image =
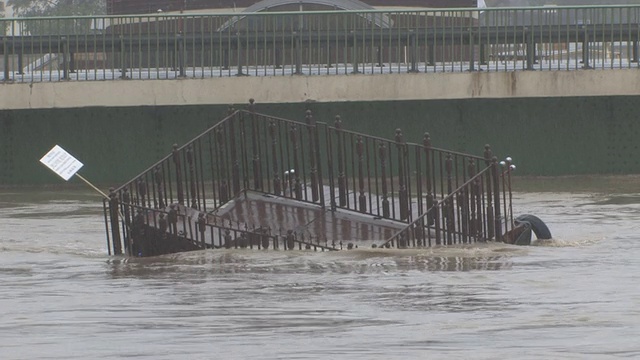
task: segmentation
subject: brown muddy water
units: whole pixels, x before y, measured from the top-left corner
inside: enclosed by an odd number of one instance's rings
[[[514,213],[532,213],[544,219],[555,238],[531,248],[492,244],[447,249],[405,250],[359,250],[331,253],[269,251],[212,250],[145,259],[127,259],[107,256],[101,200],[90,191],[0,190],[0,359],[110,359],[128,357],[143,359],[595,359],[640,358],[640,181],[612,185],[608,180],[586,185],[571,179],[568,184],[548,183],[544,192],[515,192]]]

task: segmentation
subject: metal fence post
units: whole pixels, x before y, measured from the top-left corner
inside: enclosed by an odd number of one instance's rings
[[[125,43],[124,38],[121,34],[119,37],[120,49],[121,74],[120,78],[123,79],[128,79],[126,67],[126,62]]]
[[[295,31],[294,30],[293,34],[295,41],[295,70],[294,74],[297,75],[301,75],[303,74],[302,69],[302,45],[301,38],[299,32]]]
[[[534,70],[535,54],[535,50],[534,31],[528,28],[525,30],[526,42],[526,52],[527,60],[526,58],[527,65],[526,70]]]
[[[119,226],[119,205],[117,195],[114,190],[114,188],[110,188],[109,199],[110,223],[111,227],[113,250],[113,255],[122,255],[122,247]]]
[[[427,64],[430,66],[435,66],[435,43],[433,42],[431,42],[427,44],[428,49],[427,58]]]
[[[242,45],[241,41],[240,32],[236,32],[236,41],[237,49],[236,47],[237,53],[237,72],[236,76],[244,76],[243,69]]]
[[[378,154],[380,162],[381,174],[381,182],[382,198],[383,218],[390,218],[390,211],[388,195],[386,170],[387,166],[386,161],[386,157],[387,149],[384,142],[380,142],[378,145]]]
[[[410,33],[409,37],[410,49],[411,63],[411,67],[409,71],[407,72],[412,73],[418,73],[419,71],[417,67],[417,38],[413,30],[414,29],[409,30]]]
[[[75,53],[69,50],[69,67],[70,73],[76,73],[75,57]]]
[[[2,39],[3,52],[4,68],[4,76],[3,81],[9,81],[10,79],[10,71],[9,58],[8,45],[8,41],[5,36]]]
[[[69,80],[69,60],[68,62],[69,49],[68,38],[63,36],[64,37],[61,37],[62,46],[63,68],[63,79],[65,80]]]
[[[435,205],[434,198],[434,186],[432,166],[432,147],[430,135],[428,132],[425,132],[423,136],[423,148],[425,155],[425,170],[426,186],[426,210],[427,212]],[[433,215],[435,212],[431,215],[427,215],[428,220],[427,223],[429,225],[433,225],[434,221]]]
[[[487,234],[486,238],[489,239],[494,238],[495,231],[494,226],[494,217],[493,196],[492,173],[491,171],[487,173],[486,180],[486,224]],[[490,145],[486,144],[484,154],[485,166],[491,166],[492,153]]]
[[[443,216],[445,219],[445,225],[446,233],[447,245],[453,244],[453,235],[455,232],[455,224],[454,197],[450,197],[444,205],[443,212]],[[454,188],[453,187],[453,161],[452,154],[449,152],[446,156],[445,163],[446,183],[447,193],[448,196],[452,196]]]
[[[18,52],[18,72],[16,72],[20,75],[24,75],[23,68],[24,67],[23,62],[23,52],[22,50]]]
[[[227,49],[223,49],[222,52],[222,69],[225,70],[229,70],[229,57],[230,57],[229,53],[230,53]]]
[[[486,49],[487,45],[483,39],[482,33],[481,35],[480,33],[479,40],[479,65],[488,65],[487,60]]]
[[[408,195],[405,174],[406,165],[408,164],[408,155],[405,141],[404,140],[402,130],[398,127],[395,132],[395,140],[398,153],[398,170],[399,188],[398,192],[400,212],[400,220],[409,220],[408,201]]]
[[[309,145],[310,150],[309,152],[310,174],[311,187],[312,197],[312,202],[317,202],[319,199],[318,174],[318,170],[316,162],[317,158],[317,153],[319,150],[317,147],[317,140],[316,136],[317,132],[317,128],[315,119],[313,117],[311,110],[306,110],[305,121],[308,126],[308,131],[310,144]]]
[[[231,174],[232,178],[232,186],[233,196],[239,193],[241,189],[240,184],[240,165],[237,154],[236,141],[237,143],[235,124],[238,115],[237,113],[234,117],[229,119],[229,139],[228,143],[230,147]]]
[[[589,63],[590,62],[589,55],[590,50],[589,49],[589,32],[587,28],[587,26],[583,26],[584,33],[583,46],[582,52],[583,58],[583,69],[591,69],[591,67]]]
[[[498,162],[497,157],[494,156],[491,161],[491,167],[493,191],[494,201],[494,221],[495,241],[502,241],[502,234],[500,202],[500,176],[499,171],[500,171]]]
[[[358,160],[358,174],[359,196],[359,208],[358,210],[362,213],[366,213],[367,199],[365,195],[365,191],[364,187],[365,183],[364,176],[364,168],[363,170],[364,162],[364,146],[362,136],[358,135],[356,139],[356,151]]]
[[[469,62],[469,71],[475,71],[475,35],[472,28],[468,28],[469,38],[470,59]]]
[[[109,223],[108,212],[108,208],[110,213],[110,208],[107,207],[107,203],[111,204],[110,203],[110,199],[103,198],[103,212],[105,224],[106,237],[108,254],[110,256],[112,255],[111,242],[111,236],[109,232]]]
[[[290,140],[292,144],[293,159],[294,179],[293,193],[296,199],[301,200],[302,198],[302,185],[300,179],[300,172],[301,167],[299,167],[299,137],[300,137],[297,125],[290,125],[289,134],[290,132]]]
[[[323,182],[322,162],[321,158],[322,154],[321,149],[319,142],[319,136],[318,132],[320,127],[314,121],[313,134],[315,145],[316,162],[317,170],[317,176],[316,181],[319,194],[319,200],[323,209],[325,208],[325,194]]]
[[[282,192],[281,181],[279,174],[280,174],[278,162],[278,145],[276,133],[276,127],[275,120],[271,119],[268,126],[269,131],[269,135],[271,139],[271,152],[272,160],[273,182],[273,191],[275,195],[280,196]]]
[[[359,69],[359,61],[358,54],[359,56],[357,45],[357,35],[352,31],[351,30],[352,43],[352,47],[353,67],[352,74],[359,74],[361,73]]]
[[[338,156],[338,185],[339,207],[345,207],[347,204],[346,179],[345,174],[343,152],[343,143],[342,124],[340,116],[336,116],[335,121],[335,130],[337,138]]]
[[[178,150],[178,145],[173,143],[172,155],[172,159],[174,163],[176,174],[177,199],[179,204],[184,205],[184,194],[182,180],[182,170],[180,158],[180,153]]]
[[[274,50],[274,57],[275,65],[275,69],[280,69],[282,68],[281,61],[281,49],[277,47]],[[275,46],[277,46],[276,44]]]
[[[124,247],[129,254],[132,254],[132,243],[134,239],[132,239],[132,234],[130,230],[132,224],[131,220],[132,216],[131,209],[132,211],[131,195],[129,192],[128,188],[125,188],[122,193],[121,201],[123,209],[123,215],[124,219],[122,220],[124,225],[123,228],[123,236]],[[144,206],[144,201],[142,201],[142,206]]]
[[[259,130],[254,101],[255,101],[252,97],[248,108],[250,113],[252,135],[251,139],[252,143],[252,150],[253,154],[252,159],[252,165],[254,181],[254,190],[262,190],[262,175],[259,150],[259,142],[258,138],[259,134]]]
[[[191,197],[191,208],[195,209],[199,209],[199,205],[197,197],[197,191],[195,163],[195,153],[194,148],[192,143],[187,148],[186,154],[189,176],[189,190]]]
[[[176,39],[178,47],[178,63],[179,77],[183,78],[186,77],[185,66],[185,53],[184,38],[181,33],[177,33],[179,34],[176,34]]]

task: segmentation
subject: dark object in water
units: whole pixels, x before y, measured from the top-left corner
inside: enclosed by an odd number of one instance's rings
[[[552,239],[551,232],[545,223],[537,216],[529,214],[525,214],[517,217],[514,221],[515,227],[509,234],[509,241],[504,241],[517,245],[530,245],[532,241],[532,233],[535,234],[537,239],[542,240]]]

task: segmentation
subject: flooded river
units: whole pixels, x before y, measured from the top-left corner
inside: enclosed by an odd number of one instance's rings
[[[603,359],[640,358],[640,193],[613,191],[608,186],[595,184],[593,189],[574,191],[560,187],[557,192],[515,192],[515,214],[532,213],[544,219],[555,239],[529,248],[494,244],[448,249],[406,250],[363,249],[334,253],[216,250],[180,254],[150,259],[127,259],[107,256],[101,199],[88,191],[0,190],[0,359],[110,359],[129,356],[141,359],[494,359]]]

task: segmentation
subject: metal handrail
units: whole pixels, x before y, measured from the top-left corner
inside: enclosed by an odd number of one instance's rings
[[[434,225],[430,225],[428,221],[424,221],[429,217],[432,217],[437,209],[442,209],[443,207],[451,202],[473,183],[478,181],[490,173],[493,166],[489,165],[445,197],[439,201],[426,211],[424,213],[402,229],[393,234],[390,238],[386,239],[379,247],[384,247],[402,237],[419,226],[428,229],[434,227]],[[486,241],[490,239],[482,239]]]
[[[477,12],[512,11],[553,10],[576,10],[640,8],[640,4],[620,4],[616,5],[604,5],[540,6],[489,7],[479,8],[471,8],[467,7],[457,8],[438,8],[418,7],[409,9],[395,10],[382,9],[360,10],[326,10],[302,11],[302,13],[310,15],[326,14],[395,13],[406,13],[429,12],[436,13],[459,12]],[[168,12],[160,14],[155,13],[145,14],[105,15],[58,16],[45,17],[8,17],[0,19],[2,21],[56,20],[55,19],[65,20],[96,19],[117,19],[121,18],[125,19],[146,18],[178,18],[201,17],[226,17],[249,16],[263,16],[268,13],[262,12],[228,12],[230,13],[221,12],[175,13]],[[300,15],[301,11],[285,11],[275,12],[269,11],[268,15],[272,16],[293,15]]]
[[[110,200],[105,205],[105,219],[115,255],[130,247],[129,238],[135,223],[133,212],[139,209],[157,226],[156,214],[170,214],[173,208],[192,215],[182,219],[182,226],[189,226],[189,232],[181,241],[191,241],[195,217],[206,216],[209,222],[200,225],[219,231],[226,229],[214,212],[234,199],[252,193],[281,197],[333,210],[340,209],[367,217],[379,218],[405,224],[405,232],[460,195],[475,181],[482,182],[489,169],[497,169],[497,162],[486,145],[484,158],[432,147],[430,135],[425,132],[422,144],[407,142],[399,128],[392,139],[371,136],[342,128],[344,124],[337,116],[335,126],[315,121],[310,110],[306,112],[304,122],[274,117],[256,112],[253,100],[247,109],[237,110],[231,109],[223,119],[181,146],[174,145],[171,153],[120,187],[110,190]],[[496,236],[501,232],[501,226],[491,223],[490,218],[501,219],[500,211],[507,195],[500,195],[500,178],[494,173],[472,193],[473,202],[468,213],[457,214],[463,223],[479,221],[481,214],[485,228],[494,227]],[[293,238],[294,243],[325,249],[336,247],[322,244],[319,236],[316,242]],[[237,224],[234,234],[251,233],[249,224]],[[443,232],[457,237],[462,230],[450,227]],[[493,232],[487,230],[481,239],[487,240]],[[208,239],[221,238],[212,234]]]
[[[588,68],[634,68],[639,60],[640,22],[640,5],[582,6],[384,10],[368,10],[193,14],[162,14],[0,19],[0,48],[5,66],[0,75],[0,81],[31,82],[39,81],[125,79],[172,79],[180,77],[212,77],[241,75],[338,74],[357,73],[444,72],[482,69],[486,71],[543,70],[565,70]],[[385,14],[395,19],[391,27],[378,27],[366,19],[377,14]],[[239,15],[248,20],[220,32],[223,22]]]

